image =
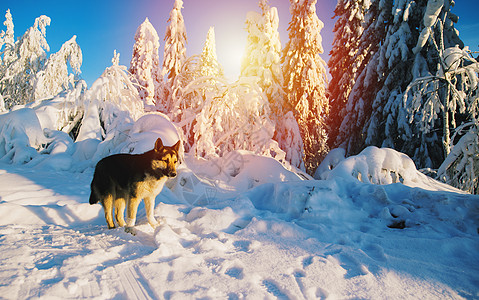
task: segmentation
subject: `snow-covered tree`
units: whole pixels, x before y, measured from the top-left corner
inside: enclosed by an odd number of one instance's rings
[[[217,81],[214,87],[206,95],[205,101],[201,110],[195,117],[194,130],[194,143],[190,149],[198,156],[208,157],[221,156],[230,151],[240,149],[252,151],[257,154],[270,156],[279,155],[283,153],[272,139],[274,132],[274,124],[270,118],[269,104],[257,82],[250,77],[242,77],[237,82],[229,84],[225,81]],[[195,84],[200,84],[205,78],[200,78]],[[189,90],[194,91],[197,87],[190,85]]]
[[[415,45],[419,34],[419,28],[424,10],[425,2],[417,2],[410,0],[394,2],[392,9],[392,20],[386,29],[388,30],[384,41],[378,53],[378,58],[377,71],[380,75],[379,82],[381,87],[373,101],[372,110],[368,126],[368,134],[365,141],[367,145],[371,145],[387,147],[402,151],[402,139],[399,137],[404,133],[401,129],[401,124],[405,121],[404,117],[402,101],[402,93],[406,88],[412,79],[412,60],[414,59],[412,49]]]
[[[138,90],[141,98],[146,106],[155,106],[157,95],[155,93],[163,83],[163,81],[160,73],[159,56],[158,52],[160,46],[158,34],[147,17],[144,22],[139,26],[135,34],[135,43],[133,47],[132,59],[131,59],[129,71],[137,81],[139,85]]]
[[[46,51],[50,51],[45,37],[46,33],[46,28],[50,23],[50,18],[46,16],[41,16],[36,19],[34,25],[26,31],[24,35],[13,45],[13,55],[10,49],[11,45],[11,38],[13,34],[13,25],[10,13],[7,10],[6,18],[7,34],[3,37],[8,37],[4,54],[7,58],[4,56],[0,73],[0,91],[8,108],[18,104],[24,104],[34,100],[34,91],[33,87],[37,73],[43,69],[46,61]]]
[[[448,48],[443,52],[437,73],[433,75],[428,72],[425,59],[417,63],[418,67],[415,74],[415,79],[408,87],[404,95],[404,103],[409,120],[409,125],[405,126],[407,134],[418,137],[425,142],[432,131],[442,130],[442,146],[444,157],[449,156],[451,145],[451,137],[457,124],[473,121],[479,119],[478,105],[479,97],[477,89],[479,65],[468,53],[468,46],[461,50],[458,46]],[[440,143],[436,139],[430,147],[438,147]],[[417,157],[423,153],[416,153]],[[428,145],[423,143],[422,147]],[[442,128],[438,128],[442,123]]]
[[[166,30],[164,41],[165,41],[162,70],[162,76],[167,76],[166,81],[166,87],[167,91],[165,93],[167,97],[163,106],[167,109],[171,106],[167,103],[171,101],[171,94],[175,78],[180,72],[182,68],[182,65],[186,59],[186,52],[187,36],[183,18],[181,11],[183,4],[183,0],[175,0],[174,6],[170,13],[168,21],[169,23]]]
[[[82,61],[82,52],[80,47],[76,42],[76,36],[73,36],[70,40],[64,43],[59,51],[51,55],[46,62],[44,69],[38,72],[35,79],[33,88],[34,92],[34,99],[36,100],[53,96],[61,92],[61,91],[73,88],[78,80],[75,78],[74,74],[69,73],[68,64],[69,64],[75,74],[79,74]]]
[[[361,38],[360,47],[363,47],[363,41],[370,45],[368,52],[372,54],[369,58],[365,57],[363,64],[364,68],[359,75],[346,103],[346,112],[335,144],[347,148],[347,155],[355,154],[368,145],[390,147],[407,154],[414,159],[418,166],[437,168],[444,159],[441,140],[443,124],[439,121],[434,124],[431,131],[426,134],[420,134],[418,130],[408,128],[411,117],[403,103],[403,96],[409,84],[415,79],[437,73],[443,50],[457,44],[463,47],[454,27],[457,17],[450,12],[452,2],[448,0],[415,1],[409,0],[397,1],[384,0],[372,2],[365,19],[367,25],[373,12],[376,20],[373,26],[367,26]]]
[[[469,128],[469,129],[452,148],[451,151],[439,168],[437,174],[439,179],[455,187],[475,194],[479,194],[479,122],[475,121],[474,124],[466,124]]]
[[[274,132],[274,123],[271,118],[270,105],[261,88],[256,77],[241,77],[236,83],[228,83],[223,76],[201,76],[201,69],[202,61],[200,55],[190,57],[184,64],[181,71],[175,79],[174,90],[172,96],[172,109],[169,116],[176,125],[181,128],[185,150],[199,156],[207,158],[221,156],[232,150],[248,150],[258,154],[271,156],[284,161],[284,153],[272,139]],[[221,69],[217,69],[213,74],[217,74]]]
[[[281,108],[283,104],[284,93],[282,89],[283,83],[283,78],[281,68],[281,44],[278,30],[279,20],[277,9],[268,5],[267,0],[260,0],[259,5],[263,13],[251,12],[247,13],[246,28],[248,34],[247,43],[241,69],[241,76],[255,76],[260,79],[259,83],[261,87],[270,101],[273,109]]]
[[[196,114],[200,112],[203,106],[204,94],[206,89],[212,88],[214,85],[202,84],[194,91],[190,91],[189,86],[196,85],[196,80],[201,77],[200,73],[201,57],[200,55],[194,55],[190,57],[183,63],[181,72],[176,76],[173,85],[170,96],[171,98],[167,111],[167,115],[175,122],[183,125],[190,124],[191,126]],[[185,144],[185,148],[188,149],[188,148]],[[185,130],[186,133],[189,130]]]
[[[324,53],[321,43],[322,39],[320,33],[323,26],[316,13],[316,0],[291,0],[290,12],[292,17],[289,27],[289,40],[283,52],[283,71],[285,91],[299,126],[304,145],[305,161],[305,166],[308,173],[313,174],[322,159],[327,152],[326,120],[329,110],[328,100],[326,94],[327,77],[325,63],[318,54]]]
[[[82,54],[75,37],[64,43],[59,51],[48,58],[46,54],[50,49],[46,40],[46,28],[50,23],[50,18],[46,16],[36,18],[34,25],[25,32],[23,36],[14,42],[14,29],[11,13],[7,11],[4,24],[7,28],[6,34],[3,30],[0,34],[0,48],[1,52],[0,69],[0,93],[3,97],[7,109],[19,104],[23,104],[47,97],[51,97],[66,89],[73,88],[78,79],[75,75],[79,74],[82,61]],[[69,64],[74,74],[69,73]]]
[[[217,86],[225,80],[222,67],[217,61],[214,31],[212,26],[208,32],[206,40],[201,55],[195,55],[189,58],[183,63],[181,72],[175,78],[172,88],[171,100],[169,104],[168,114],[173,122],[177,122],[183,130],[185,135],[184,146],[187,151],[191,148],[194,143],[194,134],[193,129],[196,122],[196,116],[200,113],[204,106],[207,94],[217,93]]]
[[[259,84],[269,101],[272,113],[272,117],[275,123],[275,139],[279,144],[280,148],[286,152],[286,160],[296,167],[304,168],[303,155],[303,144],[297,123],[291,111],[291,107],[285,102],[285,94],[283,90],[283,77],[281,67],[281,44],[278,29],[279,21],[277,9],[274,7],[269,7],[267,0],[260,0],[259,5],[261,9],[261,14],[256,12],[248,12],[246,22],[246,29],[248,33],[247,43],[241,67],[241,77],[253,76],[259,78]]]
[[[337,18],[333,31],[335,33],[331,55],[328,63],[331,80],[328,87],[329,95],[330,112],[328,124],[330,129],[328,133],[330,145],[335,146],[335,141],[338,134],[339,128],[346,112],[345,106],[356,79],[359,75],[363,61],[368,52],[360,44],[362,35],[365,28],[365,14],[371,4],[370,0],[338,0],[334,13]]]
[[[210,27],[208,31],[207,36],[202,52],[200,56],[199,71],[199,76],[222,77],[224,76],[223,70],[217,59],[216,47],[215,34],[214,27]]]
[[[416,74],[416,78],[408,87],[404,96],[404,103],[409,120],[409,124],[405,127],[408,136],[415,136],[422,141],[421,147],[435,150],[440,152],[442,146],[445,159],[438,171],[438,178],[454,186],[473,193],[478,193],[479,161],[479,149],[477,141],[478,137],[479,119],[479,63],[471,56],[467,47],[461,49],[457,46],[444,49],[437,72],[435,75],[426,72],[422,75],[419,70],[425,71],[425,60]],[[433,140],[429,138],[432,132],[437,138]],[[418,40],[418,46],[423,47],[422,42]],[[436,132],[442,133],[441,140]],[[422,153],[415,153],[420,158]]]
[[[387,30],[387,26],[391,21],[391,17],[392,1],[372,0],[370,5],[365,15],[364,30],[360,38],[359,44],[359,48],[355,55],[354,61],[362,61],[357,70],[358,75],[344,105],[343,109],[340,113],[340,124],[338,132],[334,130],[334,120],[333,123],[333,136],[337,137],[330,143],[335,147],[341,147],[345,149],[348,156],[357,154],[365,148],[365,140],[368,135],[368,125],[372,111],[373,101],[380,87],[380,74],[376,71],[377,67],[380,47],[384,40]]]
[[[126,140],[127,136],[125,133],[129,130],[131,123],[138,119],[144,112],[143,102],[140,97],[137,89],[132,83],[126,66],[119,65],[119,54],[115,52],[112,61],[112,66],[106,68],[102,75],[92,84],[85,97],[89,101],[85,105],[85,112],[77,139],[78,142],[87,139],[95,139],[103,141],[99,146],[94,160],[98,160],[106,155],[110,154],[111,150]]]
[[[3,24],[6,26],[7,30],[5,31],[2,30],[0,33],[0,61],[2,69],[9,66],[10,63],[16,59],[16,54],[14,50],[15,45],[14,32],[14,25],[12,16],[8,8],[5,15],[5,20]]]
[[[418,166],[423,167],[437,168],[445,158],[441,138],[448,133],[442,133],[444,124],[440,121],[433,126],[434,130],[421,134],[416,130],[409,130],[410,116],[403,104],[403,96],[409,84],[416,78],[438,73],[443,55],[444,50],[457,44],[462,48],[463,44],[460,40],[454,26],[457,17],[450,12],[451,0],[431,0],[422,2],[410,1],[395,2],[393,6],[392,22],[389,26],[387,35],[379,53],[377,70],[379,74],[384,74],[381,87],[373,103],[373,111],[368,130],[375,133],[368,135],[365,143],[390,147],[407,154],[414,159]],[[449,101],[450,95],[444,95],[443,101]],[[424,111],[419,114],[428,114]]]

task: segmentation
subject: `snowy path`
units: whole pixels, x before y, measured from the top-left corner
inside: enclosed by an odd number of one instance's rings
[[[154,230],[146,224],[144,211],[140,211],[137,237],[124,233],[121,229],[107,230],[100,205],[88,205],[90,174],[75,174],[1,165],[0,173],[0,296],[6,299],[20,299],[53,297],[72,299],[199,299],[321,299],[366,298],[371,299],[400,298],[455,299],[479,297],[479,260],[477,256],[479,237],[448,224],[431,229],[427,224],[437,226],[432,216],[422,217],[426,222],[421,226],[402,230],[380,226],[381,220],[372,216],[371,221],[347,221],[334,216],[323,222],[313,221],[307,218],[292,218],[288,214],[257,209],[253,204],[259,202],[250,198],[268,197],[266,188],[255,189],[233,200],[219,200],[207,207],[191,207],[171,200],[157,205],[155,213],[162,226]],[[318,191],[318,195],[326,204],[332,193],[327,182],[310,182]],[[477,197],[437,194],[439,200],[447,202],[460,197],[477,201]],[[354,208],[348,206],[344,195],[342,213],[348,218],[354,215]],[[173,195],[166,189],[157,199],[165,199]],[[426,197],[424,192],[414,191],[415,198]],[[384,189],[390,197],[396,191]],[[357,201],[368,197],[364,191]],[[328,209],[334,212],[334,207],[329,203]],[[426,213],[418,208],[417,212]]]

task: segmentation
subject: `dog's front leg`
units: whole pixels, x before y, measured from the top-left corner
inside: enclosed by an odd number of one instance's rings
[[[133,227],[135,226],[136,220],[137,210],[141,199],[135,198],[131,198],[127,206],[127,217],[125,231],[134,235],[136,235],[136,232]]]
[[[155,218],[154,216],[155,198],[151,197],[147,197],[144,199],[145,203],[145,208],[148,221],[152,228],[156,228],[159,224]]]

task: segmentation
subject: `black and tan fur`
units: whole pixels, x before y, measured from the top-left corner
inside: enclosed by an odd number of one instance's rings
[[[176,177],[176,167],[178,160],[178,152],[180,145],[180,140],[173,147],[167,147],[163,146],[162,140],[158,138],[153,149],[142,154],[117,154],[106,157],[99,161],[96,166],[91,186],[90,204],[101,202],[103,207],[108,228],[115,228],[113,217],[113,206],[115,211],[115,217],[117,224],[121,227],[126,226],[125,231],[133,233],[133,227],[135,224],[137,211],[140,201],[144,199],[146,213],[149,224],[154,228],[158,225],[154,215],[155,198],[161,191],[168,177]],[[124,211],[126,207],[127,213],[127,218],[125,223],[124,216]]]

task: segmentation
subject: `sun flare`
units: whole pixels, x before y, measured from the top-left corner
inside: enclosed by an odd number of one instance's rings
[[[237,80],[240,74],[241,64],[243,58],[243,54],[245,50],[247,34],[243,27],[223,26],[215,26],[216,36],[216,45],[218,61],[222,66],[227,80],[231,82]]]

